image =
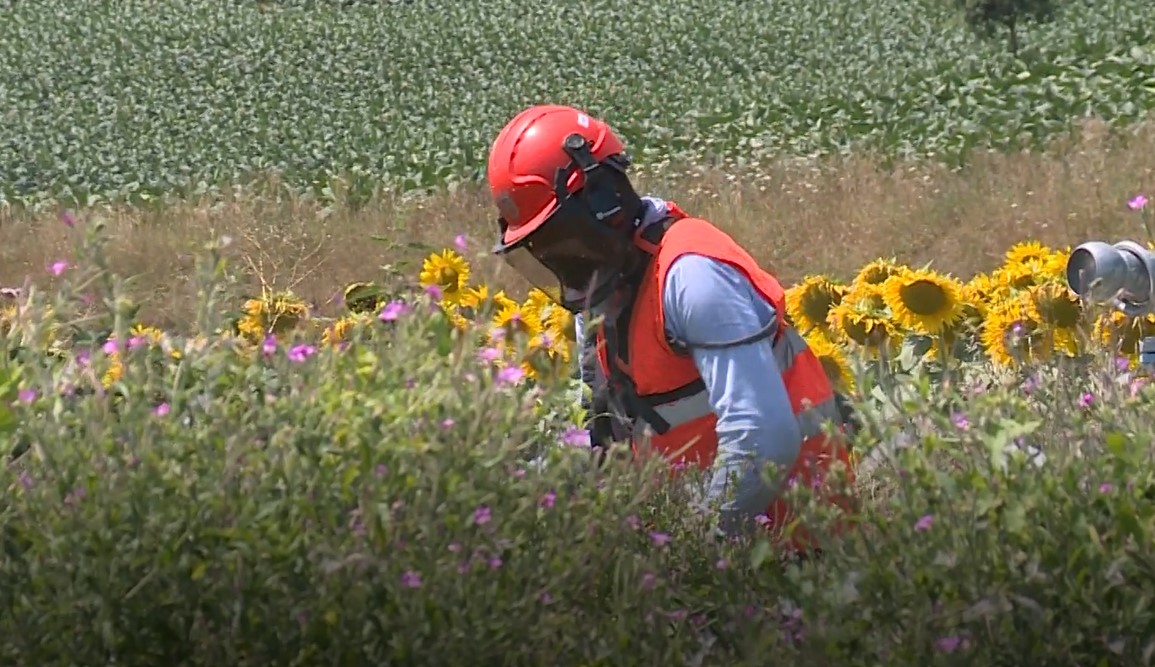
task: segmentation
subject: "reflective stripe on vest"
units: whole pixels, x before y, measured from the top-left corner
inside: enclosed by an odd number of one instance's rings
[[[650,405],[659,416],[670,424],[671,429],[694,420],[706,417],[712,413],[707,391],[703,389],[691,395],[663,403]],[[842,418],[835,397],[831,396],[819,403],[805,408],[796,418],[800,428],[803,440],[822,434],[824,424],[829,421],[840,425]],[[780,371],[784,374],[792,367],[796,358],[807,350],[804,340],[793,327],[787,325],[778,341],[773,344],[773,354]],[[641,435],[653,432],[652,427],[639,416],[633,420],[634,433]]]

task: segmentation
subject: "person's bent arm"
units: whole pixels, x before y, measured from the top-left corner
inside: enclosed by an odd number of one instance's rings
[[[777,465],[783,471],[793,465],[801,449],[802,434],[792,411],[790,399],[773,354],[771,337],[729,347],[694,347],[694,343],[716,345],[754,336],[776,320],[776,310],[758,293],[742,273],[730,265],[699,255],[685,255],[674,262],[667,275],[663,306],[667,334],[690,347],[690,353],[706,387],[709,402],[717,417],[718,450],[705,500],[715,506],[734,484],[734,497],[720,505],[720,526],[727,534],[747,530],[754,517],[765,512],[778,489],[762,480],[761,472],[769,462]]]

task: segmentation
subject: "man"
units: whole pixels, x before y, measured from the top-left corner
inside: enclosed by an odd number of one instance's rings
[[[621,141],[604,122],[570,106],[544,105],[524,109],[503,128],[491,146],[487,177],[499,218],[500,237],[495,252],[532,283],[596,329],[594,371],[595,408],[605,405],[615,417],[610,434],[604,424],[593,429],[595,442],[629,440],[636,453],[646,445],[671,460],[712,470],[705,498],[719,505],[719,527],[728,534],[743,532],[757,522],[781,529],[793,515],[778,494],[784,481],[803,482],[820,489],[834,462],[842,462],[850,482],[854,476],[842,437],[823,433],[825,422],[843,423],[833,390],[817,358],[785,318],[784,288],[730,237],[707,221],[691,217],[671,202],[637,195],[626,174],[629,162]],[[768,462],[789,470],[787,479],[767,484],[761,472]],[[790,543],[799,550],[808,544],[805,531],[797,532]],[[845,496],[828,493],[829,501],[844,508]]]

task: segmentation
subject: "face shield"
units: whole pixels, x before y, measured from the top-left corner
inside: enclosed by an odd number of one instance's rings
[[[508,265],[566,309],[576,313],[596,306],[614,291],[622,278],[634,266],[638,252],[628,232],[616,230],[587,216],[567,218],[560,209],[539,228],[501,254]]]
[[[542,225],[522,239],[507,246],[499,246],[495,251],[516,271],[566,309],[576,313],[596,306],[610,296],[638,264],[641,252],[633,242],[633,230],[628,218],[642,209],[642,202],[624,176],[626,161],[611,159],[604,163],[595,162],[580,134],[568,138],[565,147],[574,162],[566,169],[559,169],[555,183],[558,206]],[[577,168],[585,173],[585,186],[576,193],[568,194],[566,186],[569,176]],[[504,230],[504,222],[499,220],[499,226]]]

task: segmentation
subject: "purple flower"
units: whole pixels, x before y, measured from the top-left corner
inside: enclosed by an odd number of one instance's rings
[[[951,417],[952,422],[956,428],[962,431],[968,430],[970,425],[969,420],[966,415],[960,412],[954,412]]]
[[[73,212],[69,210],[66,210],[61,213],[61,221],[66,227],[73,228],[75,224],[76,220],[75,216]]]
[[[591,447],[590,431],[579,428],[574,425],[568,425],[561,438],[562,442],[568,446],[581,447]]]
[[[458,234],[454,240],[454,245],[459,251],[464,252],[467,248],[467,240],[464,234]]]
[[[657,546],[662,547],[668,544],[671,539],[669,535],[661,532],[651,532],[650,535],[651,541]]]
[[[520,366],[510,365],[499,370],[496,376],[496,380],[499,385],[516,384],[526,375]]]
[[[379,315],[380,321],[393,321],[408,313],[409,309],[408,305],[403,302],[394,300],[384,306]]]
[[[114,335],[108,339],[102,346],[102,351],[107,355],[112,355],[117,353],[119,349],[119,345]]]
[[[967,648],[968,644],[965,638],[957,636],[946,636],[935,640],[934,645],[935,650],[941,653],[952,653]]]
[[[491,518],[491,511],[489,507],[484,505],[477,508],[474,512],[473,517],[473,521],[475,525],[484,525],[490,522]]]
[[[443,296],[443,290],[437,285],[429,285],[424,290],[427,295],[434,300],[441,300]]]
[[[497,347],[486,347],[478,352],[478,358],[485,362],[491,363],[500,358],[501,352]]]
[[[1148,201],[1147,197],[1142,194],[1139,194],[1127,202],[1128,207],[1132,210],[1139,211],[1144,209]]]
[[[304,361],[315,353],[317,349],[313,346],[308,344],[299,344],[291,348],[288,353],[288,358],[295,363],[299,363]]]
[[[932,514],[927,514],[923,516],[916,522],[914,527],[917,532],[926,532],[932,527],[934,520]]]
[[[170,406],[167,402],[163,402],[156,406],[153,411],[156,416],[161,417],[167,416],[170,412]]]
[[[652,573],[647,572],[643,575],[641,583],[641,588],[646,591],[651,590],[655,587],[656,583],[656,576]]]
[[[1114,485],[1108,482],[1104,482],[1099,485],[1098,489],[1100,494],[1107,494],[1114,490]]]
[[[1094,400],[1094,395],[1088,392],[1086,392],[1081,395],[1079,402],[1080,406],[1084,408],[1087,408],[1091,406]]]
[[[548,509],[554,507],[556,500],[556,492],[550,491],[543,495],[539,502],[539,506]]]
[[[277,340],[271,333],[265,337],[262,346],[262,351],[265,356],[270,356],[275,353],[277,346]]]
[[[401,575],[401,586],[408,588],[420,588],[423,583],[420,574],[413,570],[409,570]]]
[[[18,393],[18,401],[27,404],[34,402],[38,396],[38,392],[33,389],[27,388],[25,389],[21,389]]]
[[[53,276],[59,276],[65,272],[69,268],[69,264],[66,261],[60,260],[53,263],[49,268],[49,269]]]
[[[451,418],[446,418],[440,424],[443,429],[448,429],[452,428],[455,424],[455,420]]]

